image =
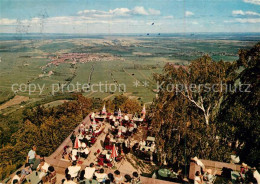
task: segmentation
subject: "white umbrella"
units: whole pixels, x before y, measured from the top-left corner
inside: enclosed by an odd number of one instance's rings
[[[119,107],[118,114],[118,115],[119,120],[122,116],[120,108]]]
[[[144,103],[143,108],[141,113],[144,115],[146,114],[146,110],[145,105]]]

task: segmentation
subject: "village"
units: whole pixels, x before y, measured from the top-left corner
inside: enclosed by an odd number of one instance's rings
[[[66,63],[74,64],[81,63],[93,62],[100,61],[105,61],[124,60],[123,58],[106,53],[61,53],[63,54],[59,54],[56,56],[51,56],[47,57],[52,61],[45,66],[53,65],[58,66],[59,64]]]

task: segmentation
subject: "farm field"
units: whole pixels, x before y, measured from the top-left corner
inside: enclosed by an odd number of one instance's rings
[[[8,101],[18,97],[26,100],[20,102],[26,104],[47,98],[51,96],[57,96],[65,93],[82,92],[85,96],[106,99],[110,99],[119,94],[123,94],[137,99],[143,103],[151,102],[155,96],[156,83],[153,79],[153,74],[163,72],[164,65],[169,62],[178,65],[184,65],[197,58],[205,54],[209,55],[216,61],[223,60],[229,62],[237,59],[239,49],[252,47],[256,42],[260,40],[260,36],[256,34],[253,38],[245,35],[235,35],[226,37],[222,35],[210,37],[211,39],[206,35],[184,36],[183,35],[147,36],[128,36],[124,35],[87,37],[83,38],[72,37],[59,39],[48,38],[42,39],[26,37],[19,40],[5,40],[5,35],[1,34],[0,49],[0,103],[9,110],[13,110]],[[94,85],[101,84],[119,88],[112,92],[104,87],[101,92],[97,86],[94,91],[87,88],[82,89],[82,85]],[[80,88],[75,88],[76,84],[80,84]],[[0,112],[7,112],[3,107]],[[31,84],[31,93],[28,91]],[[15,103],[14,108],[20,105]]]

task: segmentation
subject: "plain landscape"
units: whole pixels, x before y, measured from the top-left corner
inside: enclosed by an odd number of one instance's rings
[[[105,99],[113,99],[116,95],[123,94],[129,97],[138,99],[142,103],[148,103],[152,101],[156,94],[156,82],[153,78],[153,73],[161,73],[166,63],[171,63],[175,65],[184,65],[195,59],[205,55],[210,55],[215,62],[222,60],[229,62],[237,59],[239,49],[247,49],[253,46],[260,39],[260,35],[256,33],[218,34],[183,34],[137,35],[83,35],[49,34],[44,35],[40,34],[1,34],[0,49],[1,64],[0,71],[0,78],[1,88],[0,92],[1,114],[12,112],[14,110],[36,102],[45,99],[54,99],[51,105],[59,104],[66,99],[66,95],[78,89],[68,88],[68,84],[96,84],[100,83],[109,85],[113,84],[117,85],[122,84],[126,85],[125,91],[116,90],[115,92],[92,92],[85,90],[82,91],[84,96]],[[52,93],[53,85],[59,85],[59,91]],[[32,92],[28,93],[30,84],[36,84],[36,90],[31,85]],[[40,87],[43,87],[43,83],[45,88],[41,91]],[[53,100],[47,100],[49,104]],[[13,83],[17,85],[12,88]],[[65,99],[61,99],[62,95]]]

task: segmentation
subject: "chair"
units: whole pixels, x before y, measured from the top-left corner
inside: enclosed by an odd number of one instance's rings
[[[96,138],[92,137],[90,143],[90,144],[94,144],[96,142]]]
[[[121,156],[119,156],[115,158],[116,162],[120,162],[121,161],[123,157]]]
[[[107,150],[112,150],[113,148],[113,146],[111,145],[106,145],[105,148]]]
[[[101,152],[99,148],[97,151],[98,154]]]
[[[104,166],[104,159],[100,158],[98,158],[98,166]]]
[[[113,166],[111,162],[108,162],[107,165],[107,167],[111,168]]]

